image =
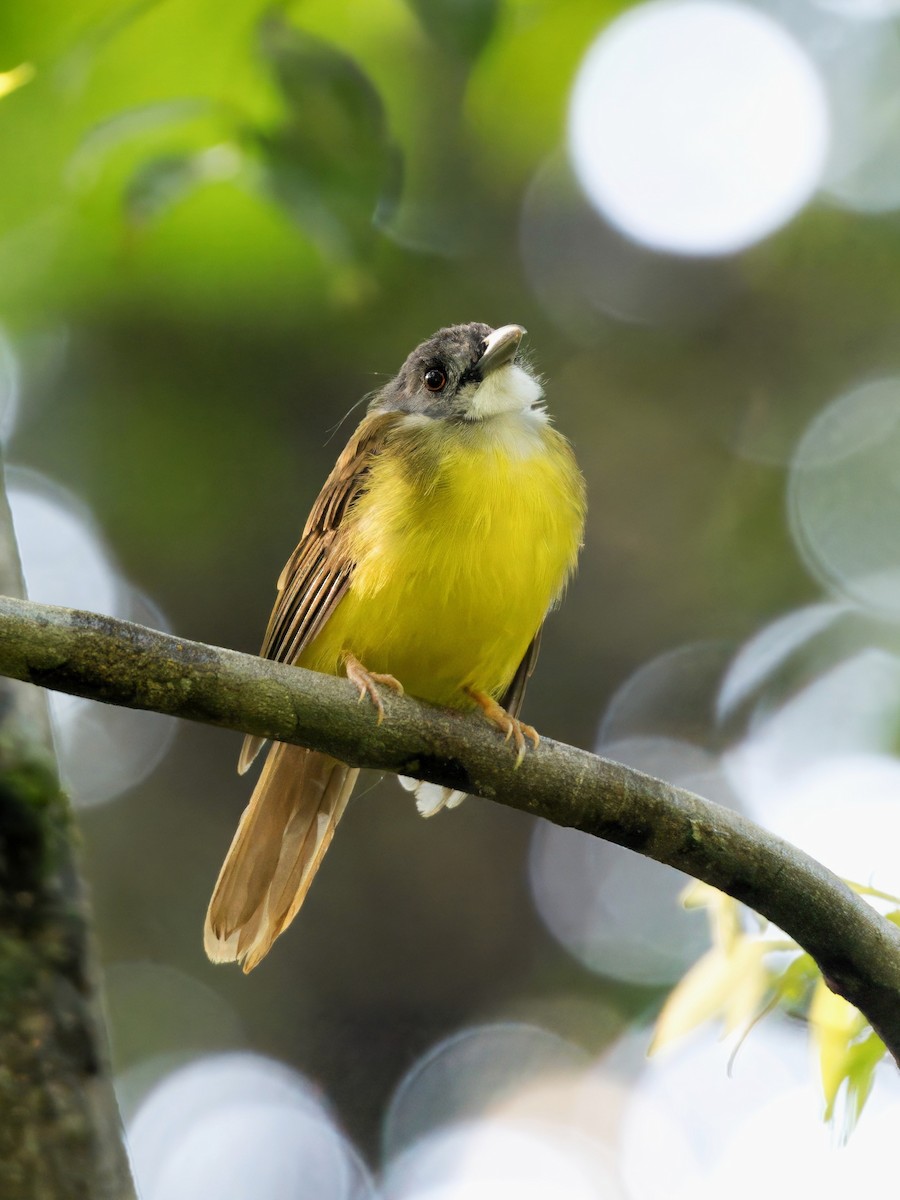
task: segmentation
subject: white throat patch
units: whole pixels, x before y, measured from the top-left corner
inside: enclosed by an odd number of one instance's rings
[[[481,384],[474,385],[471,401],[467,397],[468,388],[462,393],[462,398],[467,401],[467,414],[473,419],[480,419],[505,413],[516,413],[531,409],[543,396],[543,391],[539,383],[518,365],[510,363],[497,368],[488,375]]]

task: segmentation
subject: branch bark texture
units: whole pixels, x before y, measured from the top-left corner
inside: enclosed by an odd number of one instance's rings
[[[356,766],[393,771],[469,792],[614,842],[686,872],[735,897],[778,925],[813,956],[831,987],[861,1010],[900,1062],[900,931],[818,862],[734,812],[627,767],[546,738],[516,769],[514,751],[478,716],[436,708],[410,698],[384,693],[386,720],[377,726],[371,705],[358,705],[356,689],[349,681],[178,638],[104,616],[0,597],[0,674],[103,702],[145,709],[319,749]]]

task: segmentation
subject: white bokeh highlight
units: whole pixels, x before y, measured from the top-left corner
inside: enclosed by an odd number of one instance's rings
[[[886,650],[871,645],[824,671],[771,711],[763,698],[744,740],[725,755],[723,767],[752,817],[767,822],[775,817],[781,805],[781,796],[799,775],[821,762],[860,753],[888,753],[892,748],[900,719],[900,658]]]
[[[14,432],[19,414],[21,391],[21,369],[18,356],[11,340],[5,329],[0,326],[0,442],[7,445]]]
[[[900,92],[896,86],[900,71],[900,40],[893,25],[853,20],[849,5],[845,20],[832,22],[830,39],[822,44],[821,63],[833,117],[833,140],[823,183],[826,194],[836,204],[851,211],[870,214],[893,211],[900,207]],[[865,0],[850,0],[853,8],[860,9]]]
[[[717,717],[723,720],[745,701],[797,652],[830,627],[841,617],[851,611],[845,604],[822,602],[787,613],[759,631],[743,646],[734,658],[722,680],[716,706]]]
[[[898,896],[900,892],[900,865],[896,850],[900,840],[900,761],[890,755],[860,754],[824,759],[794,779],[790,788],[783,793],[780,811],[769,823],[775,831],[810,854],[843,878]]]
[[[37,472],[26,468],[12,466],[6,469],[7,488],[23,570],[30,598],[40,602],[116,615],[124,603],[124,582],[113,563],[97,525],[86,506],[69,491]]]
[[[150,1093],[127,1127],[127,1143],[142,1200],[195,1200],[200,1196],[215,1196],[217,1200],[364,1200],[372,1194],[370,1182],[355,1152],[342,1135],[311,1084],[284,1065],[254,1054],[212,1055],[173,1072]]]
[[[879,615],[900,616],[900,477],[896,468],[900,457],[900,377],[890,377],[863,384],[830,403],[811,423],[795,451],[788,484],[788,506],[791,534],[810,573],[828,589]]]
[[[134,589],[121,575],[89,510],[72,493],[35,471],[13,466],[6,471],[7,490],[28,596],[35,601],[106,614],[165,628],[165,619],[153,602]],[[90,807],[107,802],[146,779],[167,753],[175,733],[176,721],[163,715],[109,706],[50,691],[49,700],[62,782],[76,807]]]
[[[466,1029],[437,1044],[413,1066],[397,1087],[386,1114],[383,1140],[386,1153],[392,1155],[439,1127],[479,1117],[517,1093],[546,1081],[570,1077],[586,1070],[588,1057],[577,1047],[551,1032],[526,1023],[505,1022]]]
[[[727,705],[754,697],[745,736],[729,748],[722,758],[722,768],[745,810],[756,821],[808,852],[845,879],[900,896],[900,864],[894,849],[900,837],[900,761],[895,755],[896,732],[900,725],[900,656],[888,647],[864,643],[849,650],[838,618],[846,614],[840,606],[822,604],[793,613],[769,626],[747,644],[724,681],[722,695]],[[779,677],[784,666],[793,666],[803,685],[785,688]],[[819,639],[816,648],[809,645],[811,637]]]
[[[551,934],[584,966],[605,976],[643,985],[674,984],[708,946],[708,928],[701,913],[685,911],[678,899],[690,880],[682,873],[627,849],[542,821],[535,826],[529,858],[529,877],[534,905]],[[669,738],[634,738],[606,744],[602,752],[610,758],[708,796],[722,786],[715,759],[701,748]]]
[[[600,34],[581,64],[570,101],[568,139],[571,160],[583,189],[602,214],[631,238],[655,249],[686,255],[725,255],[739,252],[781,228],[807,204],[818,187],[828,152],[829,120],[824,87],[809,57],[780,24],[756,9],[722,0],[655,0],[627,11]]]
[[[112,962],[104,971],[104,999],[114,1049],[116,1097],[124,1118],[129,1120],[148,1093],[161,1079],[205,1052],[219,1052],[244,1046],[246,1039],[238,1014],[222,995],[189,974],[169,964],[140,960]]]
[[[538,167],[523,197],[520,224],[520,254],[528,282],[538,301],[567,338],[595,349],[607,317],[627,323],[683,330],[705,326],[719,314],[744,285],[733,263],[727,260],[661,255],[630,239],[607,222],[587,200],[562,152],[557,150]]]
[[[877,23],[900,15],[900,0],[815,0],[819,7],[824,10],[845,17],[849,20],[862,23]]]
[[[554,1123],[491,1119],[449,1127],[415,1145],[387,1168],[381,1195],[384,1200],[554,1200],[627,1200],[603,1147],[593,1140]]]
[[[701,747],[711,747],[717,739],[715,705],[721,677],[733,655],[732,643],[712,640],[685,644],[664,652],[643,664],[619,686],[609,701],[601,721],[595,748],[596,753],[605,754],[608,743],[641,736],[664,737],[685,741]]]
[[[754,0],[757,5],[769,13],[792,34],[814,62],[825,87],[830,121],[829,150],[821,182],[822,193],[831,203],[857,213],[884,213],[900,207],[900,99],[896,85],[900,64],[900,42],[895,22],[888,18],[900,13],[899,0],[822,0],[798,4],[792,0]]]
[[[716,1200],[724,1195],[737,1200],[757,1200],[762,1193],[780,1196],[816,1196],[818,1200],[844,1200],[849,1193],[884,1192],[884,1181],[892,1177],[893,1137],[884,1133],[900,1114],[900,1083],[888,1067],[881,1073],[858,1130],[845,1147],[822,1117],[823,1102],[804,1024],[771,1015],[755,1026],[737,1052],[731,1071],[728,1067],[734,1044],[722,1042],[714,1029],[706,1028],[693,1038],[651,1058],[629,1094],[621,1130],[621,1166],[631,1200]]]
[[[698,912],[684,910],[679,898],[689,882],[687,875],[634,852],[598,839],[585,838],[577,831],[542,822],[534,827],[529,859],[529,879],[534,906],[551,934],[585,967],[605,976],[647,986],[674,984],[708,946],[707,924]],[[601,722],[595,747],[596,753],[731,807],[736,799],[720,766],[715,711],[721,678],[734,654],[731,645],[717,640],[679,646],[643,664],[614,692]]]

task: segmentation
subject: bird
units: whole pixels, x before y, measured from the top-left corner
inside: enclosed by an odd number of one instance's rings
[[[260,655],[284,663],[351,679],[379,722],[385,716],[381,689],[404,692],[436,705],[482,712],[520,759],[540,735],[519,718],[525,687],[535,665],[545,616],[560,601],[581,549],[586,508],[584,480],[569,442],[549,421],[541,379],[522,352],[523,327],[472,322],[442,328],[410,352],[396,376],[375,393],[310,511],[298,545],[282,571]],[[359,770],[316,750],[274,742],[217,879],[203,929],[205,950],[213,962],[238,961],[246,974],[257,966],[302,905],[353,790]],[[422,781],[404,780],[424,817],[457,805],[464,794]],[[248,734],[242,746],[237,770],[247,772],[265,741]]]

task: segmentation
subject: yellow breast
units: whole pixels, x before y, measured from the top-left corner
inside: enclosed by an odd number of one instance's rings
[[[575,565],[584,523],[583,481],[567,441],[547,424],[543,414],[529,412],[502,415],[485,421],[455,424],[411,415],[372,465],[369,486],[347,520],[347,535],[355,569],[350,589],[321,633],[300,657],[301,665],[337,674],[342,654],[349,649],[371,671],[394,674],[409,692],[436,703],[466,707],[465,685],[499,697],[509,683],[531,641]]]

